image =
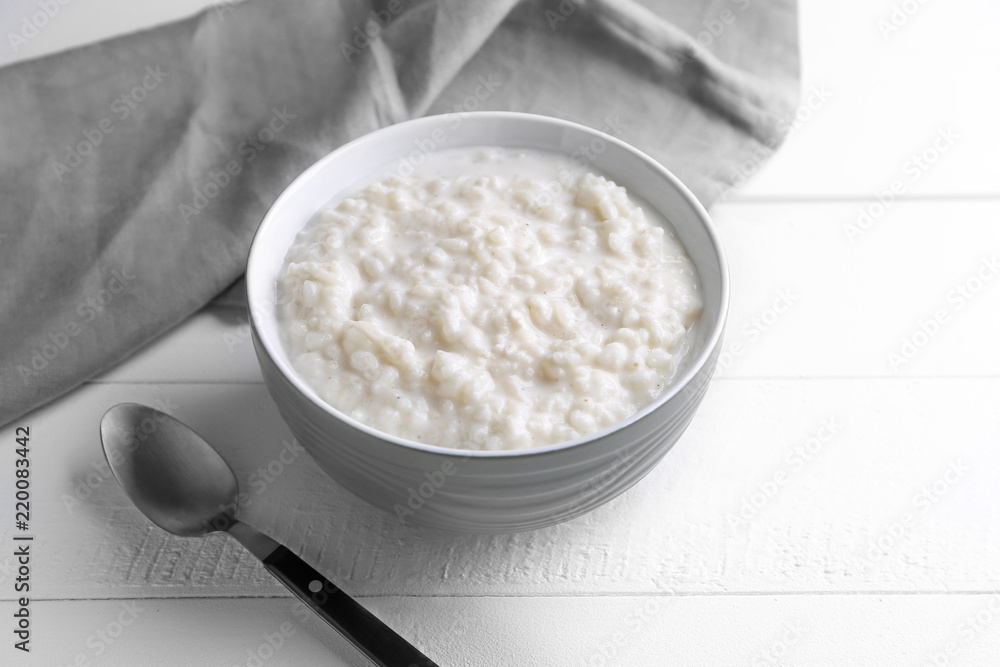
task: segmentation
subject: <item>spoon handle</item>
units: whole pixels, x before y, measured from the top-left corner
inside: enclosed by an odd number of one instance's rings
[[[381,667],[438,667],[435,663],[363,607],[284,546],[279,546],[262,560],[265,567],[297,597],[350,641],[373,662]]]

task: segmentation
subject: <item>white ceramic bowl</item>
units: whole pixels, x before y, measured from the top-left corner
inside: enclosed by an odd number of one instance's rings
[[[705,210],[679,180],[651,158],[615,138],[577,124],[548,117],[514,113],[485,112],[426,117],[384,128],[343,146],[307,169],[277,198],[259,226],[248,257],[247,285],[253,341],[266,385],[289,428],[324,471],[354,494],[397,516],[402,522],[464,532],[511,532],[541,527],[574,518],[622,493],[649,472],[683,433],[704,395],[719,352],[728,302],[728,273],[722,249]],[[349,417],[322,401],[295,373],[283,345],[274,313],[276,284],[287,250],[300,230],[330,199],[384,168],[396,167],[405,159],[417,167],[429,151],[472,146],[520,147],[560,152],[585,161],[659,210],[671,222],[698,271],[704,306],[694,346],[678,372],[676,382],[654,402],[617,426],[573,441],[527,450],[497,452],[461,451],[414,442],[380,432]]]

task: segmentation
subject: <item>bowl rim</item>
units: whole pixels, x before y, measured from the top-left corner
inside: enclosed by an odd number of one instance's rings
[[[304,398],[330,416],[377,439],[412,450],[438,455],[461,458],[507,459],[548,455],[597,442],[639,421],[662,406],[683,390],[702,370],[719,344],[728,315],[730,292],[729,268],[720,238],[705,208],[695,196],[672,172],[641,150],[605,132],[574,122],[554,117],[530,113],[498,111],[460,112],[463,122],[501,122],[505,120],[546,124],[554,128],[571,129],[599,138],[632,154],[673,187],[691,208],[705,230],[720,272],[720,292],[719,315],[700,352],[681,377],[676,378],[664,393],[629,417],[609,427],[575,439],[536,447],[508,450],[478,450],[460,449],[422,443],[384,432],[361,422],[342,412],[322,399],[291,368],[287,368],[272,348],[272,344],[281,344],[260,335],[251,290],[252,280],[246,280],[248,316],[254,341],[285,379]],[[267,208],[252,238],[246,262],[246,275],[251,277],[255,265],[263,261],[259,240],[264,229],[272,224],[272,213],[317,173],[350,149],[377,136],[440,123],[456,113],[444,113],[416,118],[377,129],[340,146],[313,163],[290,182]]]

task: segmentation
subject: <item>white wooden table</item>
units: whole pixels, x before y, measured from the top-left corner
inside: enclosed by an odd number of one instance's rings
[[[443,665],[987,665],[1000,663],[1000,281],[993,263],[1000,258],[999,97],[1000,5],[990,0],[935,2],[805,0],[801,9],[805,96],[801,122],[777,157],[713,210],[732,264],[732,307],[723,366],[690,430],[651,475],[622,497],[584,518],[546,530],[504,537],[452,538],[408,528],[348,495],[317,471],[305,455],[280,464],[280,452],[289,438],[262,385],[241,312],[208,308],[117,369],[0,432],[0,487],[3,491],[0,570],[0,665],[362,665],[347,642],[301,611],[252,558],[221,536],[197,542],[166,536],[133,511],[103,465],[96,424],[107,406],[126,400],[163,405],[218,446],[251,492],[248,521],[283,541]],[[16,54],[0,43],[0,62],[11,62],[186,15],[208,2],[138,3],[123,0],[74,0]],[[13,649],[15,563],[12,492],[14,425],[31,427],[33,488],[30,657]],[[4,33],[35,7],[35,0],[13,0],[0,9]],[[894,4],[917,12],[895,15],[902,27],[884,36],[878,22],[892,20]],[[874,203],[896,180],[902,189],[884,210]]]

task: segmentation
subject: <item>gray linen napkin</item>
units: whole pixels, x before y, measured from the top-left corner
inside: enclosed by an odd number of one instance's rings
[[[562,117],[602,129],[644,150],[673,170],[707,206],[758,166],[778,146],[799,97],[796,0],[650,0],[642,4],[629,0],[392,0],[386,1],[252,0],[209,9],[191,19],[0,70],[0,395],[0,424],[5,424],[100,373],[196,311],[240,277],[253,232],[270,202],[304,168],[341,144],[380,127],[422,115],[457,111],[516,110]]]

